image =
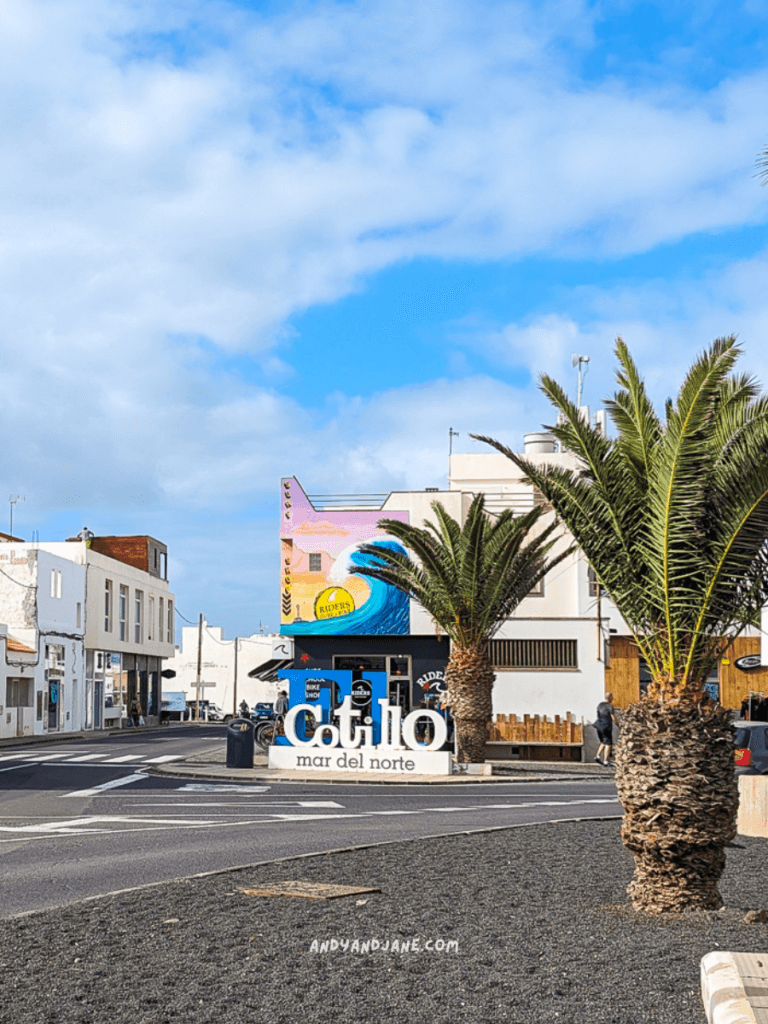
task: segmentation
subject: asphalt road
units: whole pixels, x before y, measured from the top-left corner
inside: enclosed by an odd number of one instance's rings
[[[349,847],[451,833],[565,819],[619,815],[613,780],[444,785],[434,786],[280,784],[258,785],[196,782],[149,775],[153,765],[170,763],[222,742],[222,728],[175,729],[0,750],[0,917],[47,908],[126,888],[273,859]]]

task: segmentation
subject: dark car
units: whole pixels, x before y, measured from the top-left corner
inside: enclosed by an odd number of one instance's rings
[[[768,722],[739,721],[733,724],[734,731],[735,761],[737,773],[760,774],[768,774]]]
[[[274,704],[266,702],[259,702],[254,705],[251,711],[250,717],[255,721],[267,718],[271,719],[274,718]]]

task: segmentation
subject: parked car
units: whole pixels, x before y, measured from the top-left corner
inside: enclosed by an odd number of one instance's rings
[[[253,721],[262,720],[266,717],[270,719],[274,717],[274,704],[267,702],[257,702],[251,710],[251,717]]]
[[[207,699],[200,699],[200,715],[201,721],[205,721],[207,711],[207,721],[212,722],[220,722],[227,723],[232,720],[233,715],[225,712],[213,702]],[[192,717],[196,714],[197,700],[187,700],[187,708],[192,710]]]
[[[768,774],[768,722],[738,721],[733,726],[734,731],[735,759],[737,774]]]

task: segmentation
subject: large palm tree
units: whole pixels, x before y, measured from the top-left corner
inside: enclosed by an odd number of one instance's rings
[[[622,339],[616,344],[619,389],[607,404],[617,434],[612,439],[588,424],[555,381],[544,375],[540,386],[560,413],[560,425],[550,428],[564,447],[580,457],[579,471],[534,465],[489,438],[481,438],[508,456],[547,497],[584,552],[595,573],[629,627],[653,677],[647,693],[625,713],[617,759],[617,787],[625,811],[621,836],[635,858],[635,875],[628,891],[636,908],[656,912],[687,907],[716,908],[722,903],[717,887],[725,862],[724,846],[734,837],[737,797],[728,711],[706,698],[703,684],[735,636],[758,614],[768,595],[768,405],[752,378],[732,373],[739,351],[733,337],[717,340],[691,367],[674,402],[668,399],[663,417],[655,413],[637,369]]]
[[[556,541],[554,522],[534,532],[543,510],[540,506],[517,518],[509,509],[492,518],[484,511],[484,495],[474,497],[463,526],[449,515],[440,502],[431,503],[436,523],[427,521],[425,529],[390,519],[381,519],[377,525],[402,542],[416,557],[372,544],[361,547],[373,563],[352,569],[355,573],[384,581],[421,603],[452,641],[446,676],[449,703],[456,727],[459,762],[484,762],[488,726],[492,716],[492,689],[495,677],[487,643],[523,598],[535,587],[549,569],[567,555],[571,549],[549,556]]]

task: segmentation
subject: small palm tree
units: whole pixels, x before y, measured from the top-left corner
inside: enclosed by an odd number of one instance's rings
[[[635,858],[635,874],[629,890],[635,907],[654,912],[692,907],[715,908],[722,904],[717,885],[725,863],[724,847],[734,837],[737,802],[729,713],[706,697],[703,685],[733,639],[757,616],[768,595],[768,401],[749,377],[732,373],[739,351],[733,337],[717,340],[691,367],[675,401],[668,400],[664,418],[656,414],[623,340],[617,340],[619,390],[607,404],[617,435],[610,439],[588,424],[555,381],[543,376],[540,386],[561,414],[561,426],[550,428],[564,447],[581,457],[579,472],[534,465],[489,438],[481,438],[508,456],[547,497],[584,552],[595,573],[629,627],[653,677],[647,693],[625,713],[617,759],[617,787],[625,813],[621,836]]]
[[[431,503],[437,525],[427,521],[425,529],[390,519],[379,520],[379,527],[402,542],[414,554],[418,562],[406,554],[371,544],[360,549],[371,558],[371,564],[355,568],[353,572],[388,583],[422,604],[451,640],[451,650],[446,672],[449,702],[456,727],[459,761],[484,762],[488,726],[492,717],[492,689],[495,678],[487,644],[502,623],[543,577],[546,572],[570,553],[571,548],[548,558],[556,539],[554,522],[532,536],[543,510],[539,507],[518,518],[508,509],[493,520],[484,511],[484,495],[474,497],[463,526],[451,517],[440,502]]]

